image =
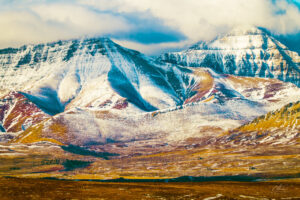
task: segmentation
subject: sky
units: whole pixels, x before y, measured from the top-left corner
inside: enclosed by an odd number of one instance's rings
[[[126,47],[138,50],[149,55],[156,55],[162,52],[183,49],[201,40],[209,40],[237,26],[244,25],[253,25],[267,28],[272,32],[280,35],[299,36],[300,30],[300,0],[60,0],[0,0],[0,48],[15,47],[30,43],[40,43],[84,37],[96,37],[101,36],[110,37],[118,43]]]

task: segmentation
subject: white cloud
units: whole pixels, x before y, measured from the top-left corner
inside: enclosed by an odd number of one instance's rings
[[[0,36],[0,47],[24,43],[45,41],[75,37],[83,35],[100,35],[134,31],[135,21],[129,21],[123,16],[133,14],[137,17],[139,17],[138,13],[150,13],[153,18],[160,19],[163,25],[170,27],[183,33],[187,37],[186,41],[145,45],[135,42],[125,41],[121,41],[121,43],[133,48],[149,53],[154,53],[166,48],[176,48],[193,43],[199,40],[206,40],[211,39],[219,33],[225,32],[235,26],[242,25],[253,25],[265,27],[276,33],[283,34],[291,33],[300,31],[300,12],[298,7],[289,0],[198,0],[88,0],[66,1],[63,4],[58,1],[45,1],[27,0],[22,4],[17,1],[12,1],[14,5],[9,7],[9,3],[6,3],[6,9],[0,10],[0,26],[3,31]]]
[[[132,27],[120,16],[113,16],[112,14],[98,13],[90,10],[84,7],[77,6],[66,4],[51,4],[49,5],[43,5],[35,6],[31,9],[41,18],[42,21],[47,22],[52,22],[57,23],[64,24],[71,28],[75,32],[81,34],[98,34],[96,33],[107,34],[112,33],[118,31],[127,31]]]
[[[141,12],[150,11],[154,16],[163,20],[168,25],[179,29],[191,39],[206,39],[210,38],[218,32],[234,26],[247,24],[261,26],[268,28],[281,33],[288,33],[300,30],[300,13],[298,8],[294,5],[288,3],[284,0],[278,0],[274,3],[270,0],[185,0],[104,0],[81,0],[80,3],[90,5],[102,10],[113,10],[122,13],[127,13],[139,11]],[[285,11],[284,14],[278,15],[274,14],[279,11]]]
[[[141,44],[141,43],[124,40],[121,40],[113,39],[113,41],[125,47],[132,49],[139,50],[146,54],[156,56],[160,55],[160,53],[170,51],[175,51],[180,50],[184,48],[188,48],[191,44],[192,43],[188,40],[181,42],[170,42],[166,43],[148,44]]]
[[[264,27],[274,32],[281,34],[291,33],[300,31],[300,14],[299,9],[293,4],[291,4],[284,0],[270,1],[272,0],[184,0],[80,0],[81,4],[92,6],[101,10],[113,10],[119,13],[146,12],[150,12],[154,16],[162,20],[166,25],[181,31],[189,40],[180,43],[183,45],[190,44],[200,40],[208,40],[213,38],[218,34],[227,31],[235,26],[244,25],[251,25]],[[170,44],[158,44],[144,47],[138,44],[126,42],[129,47],[135,47],[146,52],[156,51],[160,47],[176,46],[174,43]]]
[[[116,16],[106,13],[99,13],[86,8],[82,6],[56,3],[57,4],[33,4],[28,7],[24,6],[15,10],[9,10],[0,11],[0,25],[1,29],[0,42],[0,48],[4,48],[10,46],[16,46],[28,43],[46,42],[61,39],[69,39],[89,35],[87,36],[103,35],[121,31],[130,31],[131,25],[121,16]]]

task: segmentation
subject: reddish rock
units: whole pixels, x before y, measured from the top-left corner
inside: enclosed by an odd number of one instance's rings
[[[2,121],[3,127],[9,132],[17,132],[22,130],[22,126],[25,122],[29,122],[31,124],[35,124],[49,117],[47,114],[46,114],[34,104],[28,100],[25,96],[17,92],[12,92],[7,95],[3,97],[0,101],[2,104],[0,107],[0,121]]]
[[[127,106],[128,108],[128,101],[125,99],[122,99],[118,100],[115,104],[113,108],[116,109],[117,109],[121,110],[126,108]]]

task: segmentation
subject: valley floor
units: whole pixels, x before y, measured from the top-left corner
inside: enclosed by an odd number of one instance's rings
[[[109,146],[95,146],[94,149],[99,148],[104,153],[74,148],[70,148],[48,145],[24,145],[20,144],[0,145],[0,176],[28,177],[37,178],[50,177],[62,179],[114,179],[118,178],[141,179],[157,179],[174,178],[184,176],[191,176],[195,177],[204,176],[250,176],[268,178],[276,178],[299,177],[300,167],[300,162],[299,145],[278,145],[274,146],[268,145],[228,147],[214,146],[195,147],[186,145],[181,147],[161,146],[150,146],[143,144],[128,144]],[[103,156],[105,152],[113,153],[120,156],[110,156],[105,159]]]
[[[105,183],[81,181],[68,181],[56,180],[34,179],[12,178],[0,178],[0,199],[6,200],[15,199],[65,199],[104,199],[117,200],[128,199],[132,200],[137,199],[202,199],[210,200],[217,199],[290,199],[300,199],[300,181],[294,180],[292,182],[288,181],[262,182],[214,182],[160,183]]]
[[[0,145],[0,200],[13,199],[120,199],[204,199],[208,200],[219,199],[244,199],[259,200],[274,199],[291,200],[300,199],[300,163],[299,144],[291,145],[262,145],[250,146],[246,145],[230,146],[219,144],[199,146],[193,144],[197,142],[194,140],[190,143],[171,145],[162,145],[154,146],[143,142],[137,143],[115,144],[96,146],[92,146],[88,149],[71,146],[62,147],[48,144],[6,144]],[[176,182],[149,182],[154,179],[170,179],[180,177]],[[99,180],[118,179],[119,182],[98,182]],[[217,179],[199,179],[195,177],[212,177]],[[195,180],[200,182],[186,182]],[[230,177],[225,180],[221,177]],[[252,182],[258,180],[264,182]],[[132,182],[127,181],[132,178]]]

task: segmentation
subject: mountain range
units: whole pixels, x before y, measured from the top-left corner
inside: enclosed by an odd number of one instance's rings
[[[266,144],[294,145],[298,143],[298,103],[289,104],[300,100],[300,58],[298,53],[290,50],[265,29],[253,27],[240,27],[209,42],[200,42],[181,52],[166,53],[156,58],[149,57],[139,52],[120,46],[108,38],[85,38],[34,45],[26,45],[19,48],[8,48],[0,50],[0,132],[0,141],[10,146],[17,145],[41,145],[60,146],[66,151],[77,154],[81,147],[79,155],[99,155],[94,152],[108,151],[123,156],[144,155],[148,152],[173,151],[177,149],[212,145],[221,147]],[[65,149],[76,146],[75,150]]]

